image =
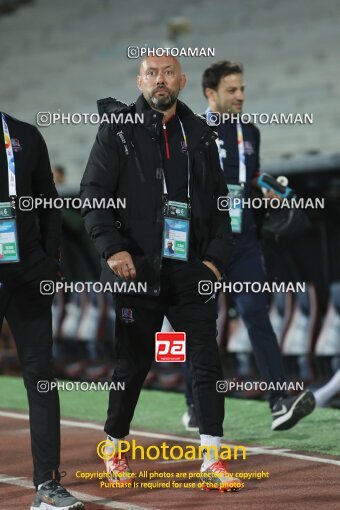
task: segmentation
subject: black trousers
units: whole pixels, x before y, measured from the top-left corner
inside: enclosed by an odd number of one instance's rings
[[[14,337],[23,373],[24,382],[28,396],[32,453],[34,470],[33,481],[35,486],[52,478],[54,470],[58,479],[58,469],[60,461],[60,419],[59,400],[57,390],[38,392],[38,381],[54,381],[53,374],[52,345],[52,321],[51,308],[53,296],[40,294],[40,280],[55,278],[55,270],[52,259],[45,258],[24,274],[25,284],[19,276],[11,282],[7,282],[0,287],[0,328],[4,317],[6,318]]]
[[[256,365],[262,380],[268,383],[273,382],[282,386],[285,380],[282,357],[278,343],[269,318],[268,293],[241,292],[232,294],[238,311],[247,329],[253,349]],[[251,232],[237,239],[232,258],[230,262],[226,276],[226,280],[231,283],[240,282],[258,282],[262,284],[267,280],[265,271],[262,251],[255,232]],[[186,398],[188,406],[194,402],[191,389],[189,367],[184,367],[186,384]],[[284,390],[274,390],[269,392],[269,404],[271,409],[280,397],[286,398],[287,394]]]
[[[189,360],[192,377],[192,388],[199,426],[199,433],[223,437],[224,395],[216,391],[216,381],[223,379],[216,338],[216,329],[217,309],[216,300],[198,293],[198,281],[203,280],[216,281],[214,273],[198,259],[188,262],[180,262],[163,259],[161,278],[161,292],[159,297],[131,296],[117,296],[116,312],[117,362],[112,378],[116,386],[118,382],[125,382],[125,391],[110,390],[108,415],[104,431],[113,437],[122,438],[128,434],[130,425],[142,386],[155,355],[155,333],[161,330],[163,319],[166,315],[174,330],[186,332],[187,346],[187,356]]]

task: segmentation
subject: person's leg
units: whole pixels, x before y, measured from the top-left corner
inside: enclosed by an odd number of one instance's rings
[[[7,307],[6,316],[17,346],[19,358],[22,366],[24,382],[27,391],[29,407],[31,442],[34,470],[33,483],[37,486],[48,480],[60,478],[58,471],[60,460],[60,414],[58,393],[56,389],[45,391],[39,391],[39,381],[45,381],[49,384],[54,381],[52,353],[52,323],[51,310],[52,296],[41,295],[37,286],[29,285],[24,285],[8,291],[10,296]],[[47,387],[42,384],[41,390]]]
[[[246,326],[253,349],[255,361],[259,372],[264,381],[282,384],[285,380],[282,358],[278,343],[269,318],[268,296],[266,293],[243,292],[234,294],[237,309]],[[262,285],[266,280],[262,253],[259,245],[257,241],[253,239],[248,243],[244,244],[235,255],[228,271],[227,280],[231,282],[260,282]],[[279,398],[286,397],[286,392],[282,390],[270,391],[269,402],[271,409]]]
[[[110,437],[121,439],[128,435],[130,426],[143,383],[154,359],[155,343],[155,332],[160,331],[164,315],[164,307],[161,303],[160,298],[156,298],[129,296],[116,296],[116,325],[117,347],[117,362],[112,376],[112,380],[116,386],[118,382],[125,385],[124,391],[110,390],[108,414],[104,430]]]
[[[268,301],[268,295],[260,293],[247,292],[235,295],[236,305],[240,314],[246,325],[253,348],[255,360],[259,371],[264,380],[278,385],[276,390],[270,392],[269,400],[272,416],[272,430],[286,430],[293,427],[303,418],[309,415],[315,407],[315,400],[313,394],[307,390],[297,396],[288,398],[286,392],[280,388],[285,381],[281,352],[269,318]],[[257,282],[264,283],[266,279],[262,253],[256,238],[250,236],[244,243],[240,243],[228,271],[229,281],[250,282]]]
[[[191,377],[189,359],[184,363],[182,369],[184,380],[184,390],[187,407],[187,411],[183,414],[182,421],[186,429],[190,431],[198,430],[198,423],[194,404],[192,388],[192,379]],[[226,338],[228,325],[227,308],[227,300],[225,294],[219,293],[217,300],[218,309],[217,330],[217,343],[220,356],[222,356],[225,352],[227,336]],[[223,357],[221,360],[223,365]]]
[[[182,369],[184,380],[185,387],[184,389],[187,409],[182,416],[182,422],[186,430],[191,431],[198,431],[199,429],[194,402],[193,394],[192,389],[192,380],[190,372],[190,365],[188,359],[183,365]]]
[[[314,391],[314,395],[317,407],[322,407],[326,405],[329,400],[340,391],[340,368],[333,376],[325,385],[318,389]]]
[[[187,353],[192,379],[193,399],[198,421],[200,434],[218,437],[223,437],[224,401],[224,395],[216,391],[216,381],[223,379],[223,375],[216,340],[216,325],[217,311],[216,300],[198,293],[198,281],[207,279],[216,280],[212,272],[201,261],[189,263],[173,266],[171,273],[171,301],[167,315],[170,322],[175,331],[185,331],[187,339]]]
[[[218,317],[217,320],[217,342],[220,354],[224,352],[226,347],[226,337],[228,325],[227,310],[227,300],[225,294],[221,293],[217,296]],[[192,383],[190,371],[190,367],[189,360],[187,360],[182,367],[185,386],[184,390],[186,402],[188,407],[193,405]]]
[[[186,403],[188,407],[193,405],[194,403],[193,399],[192,384],[192,380],[190,372],[190,365],[189,360],[188,358],[184,364],[183,362],[183,367],[182,367],[185,386],[184,390],[185,394]]]
[[[222,380],[223,376],[216,338],[217,334],[216,326],[217,312],[217,305],[214,295],[205,296],[198,293],[198,281],[206,280],[216,281],[216,277],[210,269],[198,260],[172,268],[170,281],[172,296],[167,316],[175,331],[185,331],[187,342],[187,355],[189,360],[192,379],[193,399],[198,420],[203,458],[201,469],[203,485],[207,482],[207,473],[213,482],[212,487],[221,491],[230,491],[237,490],[242,486],[241,481],[233,477],[227,470],[227,466],[220,458],[220,447],[223,434],[224,406],[224,394],[217,391],[217,381]]]
[[[250,293],[242,293],[235,296],[236,305],[242,319],[246,326],[253,349],[256,364],[262,379],[266,382],[282,385],[285,380],[281,355],[277,340],[270,321],[267,308],[267,299],[265,295],[261,294]],[[286,391],[278,389],[270,392],[269,398],[269,402],[271,409],[280,397],[286,397]]]
[[[4,317],[5,317],[10,297],[10,296],[7,290],[1,282],[0,283],[0,333],[1,333],[3,322]]]
[[[218,295],[217,303],[218,307],[217,330],[217,341],[220,353],[222,354],[226,353],[228,334],[229,319],[228,316],[228,302],[227,297],[224,293],[220,292]]]

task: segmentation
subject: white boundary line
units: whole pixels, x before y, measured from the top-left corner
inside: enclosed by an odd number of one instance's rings
[[[95,496],[85,493],[71,490],[72,494],[73,495],[80,500],[85,503],[86,502],[95,504],[114,509],[125,510],[151,510],[145,507],[144,507],[116,501],[116,502],[108,499]],[[14,477],[8,476],[4,474],[0,474],[0,483],[13,485],[22,487],[30,489],[33,489],[33,484],[27,478],[21,477]]]
[[[295,453],[288,449],[282,449],[267,447],[253,447],[247,446],[246,449],[251,455],[270,455],[282,457],[286,457],[315,462],[340,466],[340,460],[319,457]],[[130,432],[131,435],[156,439],[161,439],[187,443],[200,444],[200,440],[192,438],[167,434],[143,431],[138,431],[131,429]],[[103,426],[89,422],[80,422],[72,420],[61,419],[61,425],[65,426],[89,429],[98,430],[102,431],[104,436]],[[13,412],[0,411],[0,417],[4,417],[25,420],[29,419],[29,415]]]

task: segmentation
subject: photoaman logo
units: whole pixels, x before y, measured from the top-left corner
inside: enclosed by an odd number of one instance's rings
[[[150,445],[148,446],[138,445],[135,440],[129,441],[123,440],[119,440],[117,449],[114,442],[107,439],[98,443],[97,448],[97,453],[98,457],[105,460],[109,460],[116,455],[120,458],[127,453],[131,456],[132,460],[140,459],[141,460],[157,460],[160,458],[163,460],[193,460],[202,459],[203,453],[209,459],[234,460],[241,459],[246,460],[247,455],[245,446],[241,445],[236,445],[232,446],[226,445],[221,445],[220,449],[215,446],[209,445],[202,445],[198,446],[190,445],[169,445],[164,441],[159,445]]]

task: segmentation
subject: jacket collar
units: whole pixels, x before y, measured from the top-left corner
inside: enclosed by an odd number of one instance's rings
[[[151,108],[145,99],[143,95],[140,95],[135,103],[135,107],[136,113],[144,116],[144,126],[147,128],[156,123],[162,122],[163,114]]]
[[[204,143],[209,144],[218,137],[213,130],[206,123],[205,119],[202,117],[194,114],[191,109],[182,102],[177,99],[176,108],[176,113],[180,118],[186,134],[189,152],[191,152],[196,149],[197,146]],[[159,138],[162,126],[163,114],[151,108],[143,96],[144,95],[140,95],[135,104],[136,114],[144,114],[144,126],[150,133],[153,139],[157,139]]]

